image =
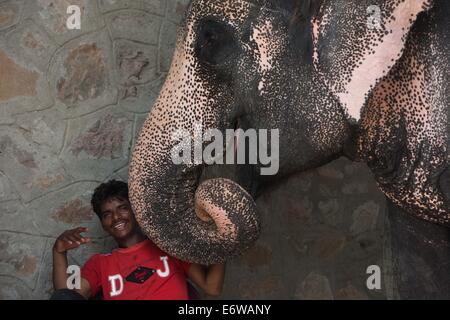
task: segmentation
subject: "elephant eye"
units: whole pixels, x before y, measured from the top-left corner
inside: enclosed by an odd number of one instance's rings
[[[219,22],[212,20],[205,20],[200,23],[198,30],[198,35],[195,50],[196,54],[200,61],[204,62],[213,66],[217,66],[225,64],[238,50],[238,46],[232,32],[229,27]]]

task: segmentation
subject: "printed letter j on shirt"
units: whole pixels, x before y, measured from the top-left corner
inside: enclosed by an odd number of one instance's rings
[[[168,261],[168,257],[166,256],[162,256],[164,257],[160,257],[160,260],[163,261],[164,269],[164,271],[159,270],[158,268],[157,273],[160,277],[165,277],[169,276],[170,272]]]

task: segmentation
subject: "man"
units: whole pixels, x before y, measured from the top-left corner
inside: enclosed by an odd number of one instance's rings
[[[128,198],[128,187],[126,183],[120,181],[113,180],[102,184],[96,188],[91,201],[94,212],[98,215],[104,230],[114,238],[119,247],[108,254],[96,254],[89,259],[81,270],[81,289],[67,290],[67,251],[73,249],[90,242],[90,238],[80,235],[88,230],[82,227],[66,231],[57,238],[53,248],[53,280],[55,291],[51,299],[87,299],[95,297],[102,290],[104,300],[167,299],[175,300],[182,299],[188,299],[188,288],[186,279],[188,278],[208,295],[217,296],[221,293],[224,278],[225,264],[218,264],[207,267],[197,264],[183,262],[163,252],[153,244],[141,230],[136,220]]]

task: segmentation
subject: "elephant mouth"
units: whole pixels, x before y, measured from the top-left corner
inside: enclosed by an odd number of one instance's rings
[[[209,180],[224,179],[234,182],[249,194],[254,201],[259,195],[258,191],[259,181],[257,172],[258,168],[256,165],[246,164],[203,164],[198,172],[198,187]],[[226,152],[232,152],[234,161],[237,161],[239,145],[245,143],[236,134],[234,138],[232,150],[228,149],[222,154],[218,154],[216,158],[226,158]],[[198,218],[204,222],[209,223],[209,227],[213,227],[214,223],[212,218],[208,215],[208,210],[205,210],[202,206],[196,205],[195,210]],[[234,121],[232,121],[232,129],[236,132],[239,130],[248,130],[242,117],[236,117]],[[247,160],[249,151],[248,145],[244,145]],[[226,141],[227,145],[232,141]]]
[[[238,151],[242,147],[245,154],[245,159],[249,159],[249,145],[245,143],[245,140],[236,133],[240,130],[244,132],[250,128],[246,115],[240,115],[235,117],[233,121],[230,121],[231,125],[231,128],[235,133],[233,138],[229,137],[225,142],[226,146],[232,143],[232,148],[228,148],[225,146],[223,153],[217,154],[217,158],[226,159],[226,153],[231,152],[233,155],[234,163],[230,164],[226,163],[222,164],[203,164],[199,174],[199,184],[209,179],[223,178],[231,180],[243,187],[255,200],[258,195],[259,172],[258,174],[259,165],[246,163],[242,164],[237,164],[238,156]],[[235,141],[231,141],[232,138]]]
[[[175,164],[171,158],[172,143],[160,145],[153,139],[146,139],[144,134],[137,144],[130,167],[130,197],[137,220],[142,229],[162,250],[179,259],[207,265],[220,262],[243,252],[251,246],[260,234],[260,224],[254,199],[256,192],[255,165],[201,163],[197,164]],[[148,131],[156,130],[158,124],[148,121]],[[160,153],[152,153],[151,157],[146,156],[147,150],[155,150],[160,149]],[[230,152],[236,156],[236,148]],[[240,128],[238,121],[235,128]],[[163,140],[170,142],[170,138]]]
[[[236,134],[238,131],[245,132],[250,128],[246,115],[235,116],[234,121],[230,121],[231,128],[235,134],[224,141],[226,146],[233,141],[231,149],[225,146],[223,154],[217,154],[217,158],[226,159],[228,152],[233,155],[234,163],[212,164],[204,164],[199,168],[198,175],[197,189],[195,193],[195,213],[198,219],[205,229],[211,232],[220,234],[224,243],[233,243],[234,249],[230,250],[230,256],[240,254],[249,247],[258,238],[260,231],[259,217],[254,213],[248,212],[256,209],[255,201],[259,195],[259,184],[261,180],[259,172],[259,165],[245,162],[241,165],[238,161],[238,153],[243,151],[245,154],[244,159],[250,159],[251,150],[243,137]],[[248,205],[241,212],[239,206],[232,209],[224,209],[221,203],[216,206],[203,199],[216,196],[226,198],[232,198],[239,194],[243,198],[247,198]],[[240,218],[232,220],[226,217],[225,211],[234,211],[233,215]],[[215,184],[220,185],[220,190],[218,194],[212,194],[214,189]],[[206,190],[211,193],[210,197],[201,195]],[[252,210],[248,210],[249,206],[254,207]]]

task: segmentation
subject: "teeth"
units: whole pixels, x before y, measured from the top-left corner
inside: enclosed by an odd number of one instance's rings
[[[113,228],[118,229],[123,229],[123,228],[125,224],[126,223],[122,222],[120,223],[119,223],[113,226]]]

